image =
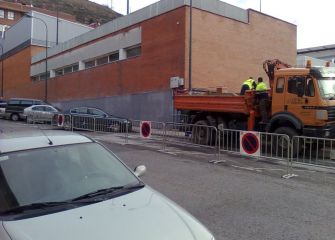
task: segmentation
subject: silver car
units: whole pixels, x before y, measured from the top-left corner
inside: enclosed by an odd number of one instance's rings
[[[100,144],[89,138],[71,133],[60,131],[56,132],[41,132],[37,136],[33,136],[29,133],[11,136],[7,134],[0,137],[0,240],[14,239],[19,240],[31,239],[38,240],[70,240],[74,239],[87,240],[97,239],[148,240],[170,239],[177,240],[214,240],[212,234],[198,221],[183,209],[142,182],[139,178],[145,171],[145,166],[138,166],[133,172],[110,151]]]
[[[56,108],[50,105],[32,105],[32,106],[25,108],[23,113],[23,117],[26,118],[27,123],[40,122],[51,122],[55,114],[58,114],[59,112]]]

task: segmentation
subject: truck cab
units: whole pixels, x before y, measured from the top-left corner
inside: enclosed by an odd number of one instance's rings
[[[274,74],[274,81],[272,86],[271,117],[268,127],[270,132],[275,132],[290,135],[288,136],[301,135],[317,137],[335,137],[335,67],[312,67],[308,66],[307,68],[286,68],[277,70]]]

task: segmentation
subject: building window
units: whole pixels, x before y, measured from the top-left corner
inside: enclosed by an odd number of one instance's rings
[[[141,55],[141,46],[135,46],[137,47],[133,47],[126,50],[126,54],[127,58],[133,57]]]
[[[64,67],[64,68],[57,69],[55,70],[55,74],[56,78],[58,76],[62,76],[62,75],[78,71],[79,69],[79,63],[76,63],[76,64]]]
[[[39,80],[39,76],[32,76],[31,78],[32,82],[35,82]]]
[[[4,18],[5,16],[5,11],[2,9],[0,9],[0,18]]]
[[[107,56],[103,56],[105,57],[98,58],[97,61],[97,65],[99,66],[100,65],[107,64],[109,60],[109,57]]]
[[[73,68],[73,72],[79,71],[79,63],[76,64],[72,66]]]
[[[64,74],[72,73],[73,69],[73,67],[71,66],[67,66],[69,67],[65,67],[64,70]]]
[[[61,76],[65,73],[63,73],[63,69],[58,69],[56,70],[55,71],[55,76],[58,77],[56,76]]]
[[[115,52],[117,53],[114,53],[110,55],[109,56],[109,61],[110,63],[116,61],[120,60],[119,59],[119,52]]]
[[[31,77],[31,79],[33,82],[45,80],[46,76],[46,74],[44,73],[40,73],[42,74],[36,75]],[[48,71],[47,74],[48,80],[50,77],[50,71]]]
[[[96,59],[85,62],[85,69],[95,67],[96,65],[96,61],[94,60]]]
[[[13,20],[14,20],[14,12],[10,11],[8,11],[7,15],[8,19]]]

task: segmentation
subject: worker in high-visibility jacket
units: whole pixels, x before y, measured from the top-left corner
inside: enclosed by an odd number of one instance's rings
[[[250,78],[248,79],[247,80],[243,82],[243,84],[241,88],[240,95],[244,95],[245,93],[245,91],[250,90],[251,90],[255,89],[257,85],[252,77],[248,77]]]
[[[267,90],[267,86],[266,85],[263,81],[262,77],[260,77],[259,76],[258,81],[256,88],[256,91],[265,91]]]
[[[268,98],[267,87],[265,83],[263,81],[262,77],[260,77],[259,76],[258,81],[256,88],[256,98],[259,104],[259,108],[262,120],[261,121],[263,124],[267,123],[268,119],[268,113],[267,109],[268,103]]]

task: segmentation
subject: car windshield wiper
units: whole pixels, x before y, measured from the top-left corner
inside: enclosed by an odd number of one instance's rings
[[[13,213],[19,213],[32,210],[42,210],[54,207],[62,206],[72,204],[74,204],[70,201],[61,201],[57,202],[47,202],[33,203],[16,207],[0,212],[0,215],[8,214]],[[87,204],[86,202],[85,204]]]
[[[123,186],[119,186],[107,188],[100,189],[86,194],[80,196],[70,200],[72,201],[70,202],[76,202],[79,200],[81,200],[93,198],[99,196],[104,196],[113,193],[123,191],[121,192],[127,191],[125,192],[131,191],[142,188],[146,185],[141,182],[140,183],[127,185]]]

